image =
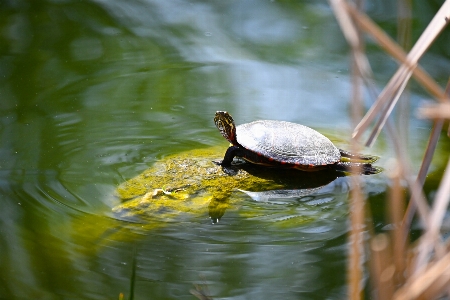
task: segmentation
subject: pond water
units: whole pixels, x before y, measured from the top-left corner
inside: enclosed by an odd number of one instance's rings
[[[0,2],[0,142],[0,299],[118,299],[120,293],[139,299],[196,299],[190,292],[197,285],[216,299],[334,299],[346,297],[346,261],[347,251],[349,180],[342,176],[311,195],[261,202],[240,191],[232,192],[230,206],[217,224],[212,224],[206,209],[189,218],[161,220],[159,226],[150,226],[146,221],[133,222],[119,218],[111,210],[122,202],[115,194],[116,187],[167,157],[188,150],[222,146],[225,153],[227,143],[214,126],[213,117],[216,110],[229,110],[238,124],[260,119],[276,119],[301,123],[319,130],[344,148],[351,132],[348,47],[326,1],[154,1],[150,0],[34,1],[17,0]],[[382,157],[378,163],[387,172],[362,178],[365,193],[374,208],[374,227],[380,230],[384,227],[384,200],[388,184],[389,158],[393,156],[389,141],[382,136],[375,146],[365,152]],[[431,128],[430,122],[416,120],[414,113],[419,102],[429,97],[414,84],[410,93],[408,151],[416,171]],[[448,49],[443,46],[448,29],[423,59],[423,66],[444,87],[450,70]],[[395,71],[396,64],[369,43],[369,56],[373,61],[377,84],[381,88]],[[368,11],[395,36],[396,12],[391,1],[368,1]],[[431,2],[420,8],[420,18],[415,20],[413,39],[417,38],[438,7]],[[439,181],[449,143],[440,146],[431,171]],[[433,194],[437,181],[428,183],[427,194]]]

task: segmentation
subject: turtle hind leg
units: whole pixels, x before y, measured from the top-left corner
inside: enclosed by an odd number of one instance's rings
[[[360,174],[366,175],[370,175],[377,174],[383,171],[383,169],[379,167],[373,166],[369,163],[365,163],[345,162],[339,162],[334,165],[335,169],[335,170],[345,172],[351,172],[355,169],[358,168]]]
[[[341,149],[339,149],[339,151],[341,155],[342,160],[347,162],[364,163],[372,163],[376,162],[379,158],[380,157],[370,155],[366,155],[357,153],[357,154]]]

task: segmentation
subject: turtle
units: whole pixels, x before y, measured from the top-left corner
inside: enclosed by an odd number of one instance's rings
[[[227,111],[217,111],[214,118],[214,123],[220,132],[231,144],[227,150],[222,161],[216,162],[227,170],[232,164],[234,157],[240,157],[251,163],[270,167],[287,168],[293,168],[303,171],[315,171],[327,169],[348,172],[357,166],[362,174],[378,174],[382,169],[371,165],[379,158],[374,156],[354,154],[338,148],[325,136],[313,129],[303,125],[286,121],[266,120],[260,120],[236,126],[232,117]]]

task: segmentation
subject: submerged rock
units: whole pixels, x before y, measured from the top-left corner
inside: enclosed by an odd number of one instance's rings
[[[120,218],[132,219],[137,218],[141,219],[165,221],[182,221],[185,216],[200,216],[208,213],[213,222],[217,222],[222,216],[230,204],[230,195],[237,190],[244,191],[253,198],[265,201],[269,199],[278,197],[287,198],[301,197],[312,193],[342,175],[334,171],[304,172],[293,169],[277,169],[258,166],[241,161],[235,161],[234,167],[225,169],[212,162],[221,158],[224,150],[221,146],[204,149],[197,149],[169,156],[157,162],[150,168],[139,175],[121,184],[116,191],[116,195],[124,202],[112,209],[115,215]]]

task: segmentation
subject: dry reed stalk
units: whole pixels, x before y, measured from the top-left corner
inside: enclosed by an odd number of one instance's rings
[[[352,44],[352,111],[351,113],[352,117],[352,121],[355,126],[359,120],[360,120],[363,114],[363,97],[361,88],[363,84],[363,78],[364,76],[361,71],[367,69],[371,72],[368,60],[364,52],[365,47],[361,32],[352,22],[351,27],[355,29],[352,31],[356,34],[354,44]],[[356,0],[356,5],[359,10],[362,6],[362,0]],[[355,153],[360,153],[355,142],[353,146]],[[348,19],[348,14],[346,11],[345,13]],[[361,170],[356,170],[354,171],[358,172]]]
[[[357,48],[359,43],[360,43],[359,38],[359,33],[350,17],[346,8],[347,6],[345,0],[328,0],[332,8],[336,18],[347,41],[350,44],[351,48]]]
[[[409,51],[411,46],[412,17],[412,7],[411,0],[397,0],[397,40],[402,49]],[[396,119],[398,119],[398,132],[401,139],[401,143],[405,144],[409,144],[409,134],[410,106],[410,97],[409,88],[407,87],[404,92],[401,96],[399,103]],[[413,72],[413,78],[414,76],[414,70]]]
[[[378,234],[370,241],[370,247],[372,258],[371,263],[372,278],[373,287],[372,293],[375,299],[391,299],[394,292],[394,281],[395,267],[392,262],[392,257],[390,241],[386,234]]]
[[[360,174],[361,167],[356,166],[351,170],[355,175],[351,177],[351,185],[352,187],[350,201],[350,214],[351,228],[349,240],[350,242],[348,271],[349,289],[349,299],[356,300],[362,299],[363,266],[364,246],[364,223],[365,217],[364,210],[364,204],[365,200],[361,188],[361,179],[355,174]],[[353,123],[356,124],[361,117],[363,112],[362,95],[362,75],[360,71],[369,64],[363,52],[364,47],[359,30],[351,23],[348,14],[340,8],[336,1],[332,1],[333,8],[342,25],[347,28],[346,33],[349,40],[351,40],[352,66],[352,109],[351,113]],[[355,141],[352,141],[351,150],[355,153],[360,153],[359,148]],[[358,8],[362,6],[362,1],[358,0],[356,4]]]
[[[401,185],[401,165],[395,162],[395,166],[389,175],[390,179],[393,183],[390,190],[388,210],[389,212],[389,218],[392,229],[390,234],[390,238],[392,242],[393,258],[393,263],[395,267],[394,282],[395,286],[403,284],[405,278],[406,262],[405,253],[407,248],[405,243],[407,235],[402,229],[401,225],[402,223],[403,213],[405,209],[405,203],[403,195],[403,189]],[[386,298],[378,298],[381,299],[388,299]]]
[[[450,20],[450,0],[446,0],[420,37],[407,56],[407,63],[402,64],[386,86],[375,103],[368,112],[355,129],[353,136],[357,140],[374,119],[379,112],[383,111],[378,122],[373,129],[370,137],[366,144],[371,145],[374,141],[380,132],[397,101],[400,95],[403,91],[411,75],[419,60],[440,32]]]
[[[352,52],[353,53],[352,58],[352,98],[351,109],[352,121],[353,125],[357,124],[358,120],[360,120],[363,114],[363,103],[362,90],[361,88],[363,84],[362,75],[358,66],[358,62],[363,56],[362,43],[360,43],[357,48],[353,49]],[[354,153],[359,153],[358,145],[357,145],[355,140],[353,140],[353,149]],[[358,169],[354,171],[359,171]]]
[[[378,94],[375,90],[374,86],[371,79],[373,77],[370,65],[366,56],[362,50],[362,39],[359,30],[355,25],[350,16],[348,12],[345,8],[348,6],[344,0],[329,0],[330,4],[335,14],[336,18],[347,41],[351,47],[352,51],[352,59],[353,67],[357,66],[357,70],[353,68],[353,72],[359,72],[358,80],[362,79],[366,84],[369,88],[369,91],[373,93],[374,95]],[[359,48],[361,50],[354,51]],[[358,9],[352,8],[356,11]],[[353,105],[356,103],[352,103],[352,107]],[[357,102],[356,105],[360,105]],[[355,79],[354,75],[352,78]],[[360,117],[357,119],[360,120]]]
[[[351,176],[351,183],[352,187],[349,206],[351,227],[349,235],[349,242],[350,244],[348,269],[349,299],[353,300],[362,299],[362,289],[363,271],[362,258],[364,254],[364,241],[363,237],[364,231],[364,198],[361,190],[359,176]]]
[[[422,118],[435,119],[450,119],[450,101],[449,103],[433,104],[428,104],[424,105],[418,109],[418,117]]]
[[[346,9],[347,5],[344,0],[329,0],[330,4],[332,7],[335,14],[336,18],[347,41],[351,47],[352,51],[352,56],[353,62],[358,68],[360,74],[359,76],[366,81],[370,81],[365,78],[370,77],[372,73],[371,70],[370,65],[366,56],[362,50],[362,44],[363,46],[361,35],[358,28],[355,25]]]

